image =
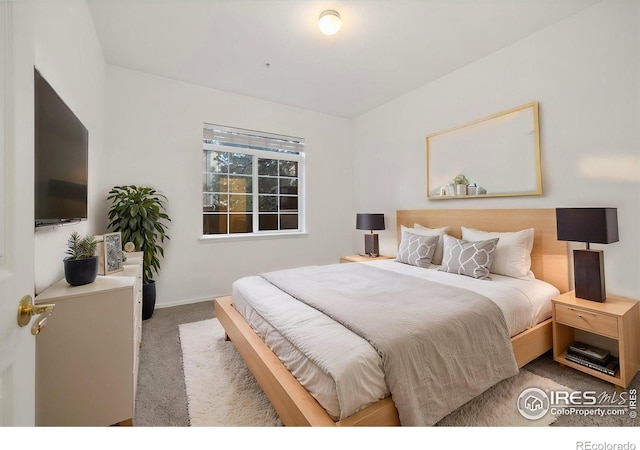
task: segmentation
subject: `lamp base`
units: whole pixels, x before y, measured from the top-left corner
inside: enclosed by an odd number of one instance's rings
[[[379,256],[379,251],[378,234],[372,234],[374,233],[365,235],[365,254],[371,257],[375,257]]]
[[[604,273],[603,250],[598,250],[587,249],[583,250],[573,250],[574,264],[575,296],[579,298],[599,302],[604,302],[606,298],[605,278]]]

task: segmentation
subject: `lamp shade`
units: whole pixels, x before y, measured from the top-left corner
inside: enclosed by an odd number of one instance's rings
[[[557,239],[563,241],[568,241],[607,244],[619,241],[617,214],[617,208],[556,208],[557,235]]]
[[[356,229],[361,230],[385,230],[384,214],[358,213],[356,220]]]

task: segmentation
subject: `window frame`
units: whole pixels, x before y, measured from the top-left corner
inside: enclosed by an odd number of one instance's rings
[[[207,212],[203,210],[202,197],[209,192],[204,190],[204,183],[202,183],[201,196],[201,240],[242,240],[250,238],[279,237],[292,237],[306,236],[306,221],[305,154],[304,150],[295,151],[289,150],[282,151],[252,148],[241,144],[227,145],[216,143],[207,143],[203,137],[202,146],[203,157],[206,151],[213,151],[242,154],[252,157],[252,169],[251,173],[252,187],[251,195],[252,203],[251,211],[243,212],[232,212],[229,205],[226,214]],[[260,211],[259,172],[258,159],[266,159],[286,161],[295,161],[297,165],[298,192],[296,196],[298,200],[298,208],[296,212],[280,211],[280,204],[275,214],[279,219],[281,214],[297,214],[298,224],[297,229],[259,230]],[[227,232],[206,234],[204,230],[204,224],[203,220],[206,215],[224,215],[227,219]],[[230,217],[235,214],[251,214],[252,222],[252,232],[234,233],[229,232]],[[210,129],[237,130],[244,134],[254,134],[258,136],[279,139],[291,139],[304,146],[304,139],[259,132],[248,130],[204,124],[204,130]],[[205,172],[204,164],[201,169],[203,180],[206,173],[210,175],[214,172]],[[276,179],[288,178],[277,174]],[[228,186],[227,193],[232,194]],[[283,195],[278,192],[278,199]],[[228,177],[235,174],[227,173]]]

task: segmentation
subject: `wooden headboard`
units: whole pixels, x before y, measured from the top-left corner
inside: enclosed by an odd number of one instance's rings
[[[398,244],[401,239],[401,225],[412,228],[416,223],[429,228],[451,227],[449,234],[457,238],[461,238],[461,226],[486,231],[502,232],[517,231],[529,228],[534,228],[534,243],[531,255],[532,263],[531,269],[537,278],[545,281],[557,287],[561,293],[567,292],[569,288],[568,247],[566,242],[557,240],[556,227],[555,209],[429,209],[425,210],[397,210],[397,222]]]

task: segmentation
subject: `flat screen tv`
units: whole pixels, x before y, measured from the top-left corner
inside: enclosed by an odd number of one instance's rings
[[[52,225],[87,220],[88,151],[88,131],[77,117],[40,73],[36,68],[35,71],[35,226]]]

